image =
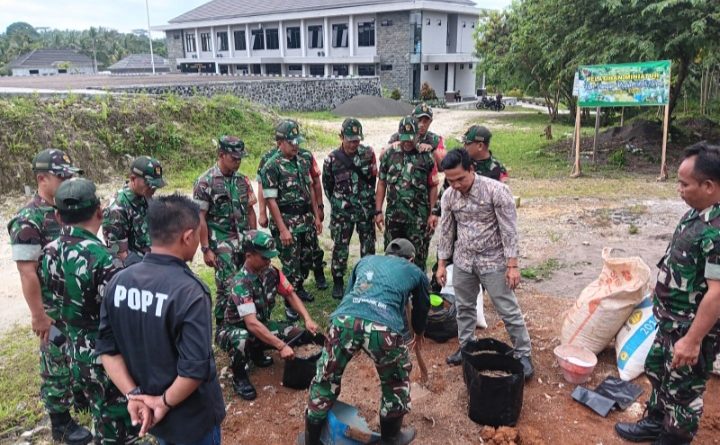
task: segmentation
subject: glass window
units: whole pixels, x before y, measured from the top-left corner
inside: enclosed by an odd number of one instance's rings
[[[323,48],[323,34],[322,25],[315,25],[311,26],[308,26],[308,48]]]
[[[234,31],[234,38],[235,50],[246,50],[246,38],[245,31],[243,30],[241,31]]]
[[[382,70],[380,71],[392,71],[393,67],[391,64],[383,64],[380,69]]]
[[[217,50],[220,51],[228,51],[229,46],[228,37],[228,33],[226,32],[218,32],[217,35]]]
[[[193,52],[193,53],[197,51],[195,36],[195,34],[186,34],[185,37],[185,48],[186,52]]]
[[[297,49],[301,48],[301,42],[300,27],[289,27],[286,29],[287,37],[287,49]]]
[[[332,65],[332,70],[333,70],[332,74],[335,76],[347,76],[349,71],[348,66],[349,65],[343,64],[339,65]]]
[[[375,65],[369,64],[371,65],[358,65],[358,75],[363,76],[374,76],[375,74]]]
[[[281,73],[281,64],[266,64],[265,67],[265,73],[268,75],[280,75]]]
[[[288,65],[288,71],[296,71],[301,72],[302,70],[302,65],[290,64],[292,65]]]
[[[324,65],[320,64],[312,64],[310,65],[309,66],[309,71],[311,76],[324,76],[325,74],[325,69]]]
[[[251,34],[252,50],[261,50],[265,49],[264,37],[264,33],[262,29],[251,30]]]
[[[250,64],[252,74],[261,74],[261,65],[259,64],[252,64],[251,66]]]
[[[202,33],[200,34],[201,46],[201,51],[205,52],[209,52],[211,49],[211,37],[210,33]]]
[[[348,47],[348,28],[347,24],[332,24],[332,46],[336,48],[344,47]]]
[[[274,50],[279,49],[279,36],[277,27],[270,29],[266,29],[265,34],[266,41],[268,50]]]
[[[375,46],[375,23],[373,22],[358,23],[358,47],[371,47]]]

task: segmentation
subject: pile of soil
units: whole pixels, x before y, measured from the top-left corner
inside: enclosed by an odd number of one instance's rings
[[[307,344],[295,348],[294,350],[296,358],[302,359],[306,359],[314,356],[318,354],[322,351],[323,346],[316,344]]]
[[[380,97],[363,95],[358,95],[338,106],[332,110],[332,114],[345,117],[371,117],[394,116],[402,117],[412,113],[413,107],[409,103]]]

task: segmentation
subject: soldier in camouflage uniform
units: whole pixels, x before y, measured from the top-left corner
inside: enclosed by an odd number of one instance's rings
[[[348,118],[343,122],[340,135],[341,147],[329,154],[324,161],[322,180],[325,192],[331,205],[331,218],[330,223],[331,237],[334,243],[331,268],[334,282],[332,297],[338,299],[342,298],[344,290],[344,278],[349,254],[348,250],[354,227],[356,227],[360,241],[360,251],[361,257],[375,254],[374,202],[377,167],[374,151],[371,147],[360,144],[363,135],[361,122],[354,118]]]
[[[322,225],[316,196],[311,185],[312,160],[300,153],[299,145],[304,139],[300,134],[298,125],[293,121],[285,121],[276,128],[276,138],[279,142],[279,150],[266,163],[260,172],[263,194],[272,217],[270,228],[279,250],[283,271],[302,300],[313,301],[312,295],[302,295],[303,284],[313,260],[313,253],[319,248],[317,244],[317,235],[322,232]],[[286,312],[289,318],[294,318],[292,313]]]
[[[442,160],[446,154],[444,139],[439,135],[428,130],[433,122],[433,109],[424,103],[420,103],[415,108],[412,115],[418,122],[418,128],[417,149],[422,152],[429,151],[433,156],[439,169]],[[400,144],[400,133],[398,132],[392,135],[388,143],[391,146],[398,147]]]
[[[223,321],[227,299],[229,281],[241,266],[243,261],[242,246],[245,231],[256,229],[257,223],[254,206],[257,200],[250,182],[246,176],[238,172],[242,158],[246,156],[245,143],[235,136],[222,136],[218,142],[218,159],[216,164],[201,175],[194,184],[193,198],[201,208],[200,242],[205,264],[215,269],[215,278],[217,291],[214,312],[217,333],[220,329]]]
[[[44,299],[58,302],[60,306],[60,318],[68,336],[70,367],[73,379],[81,386],[90,404],[95,434],[95,443],[102,444],[134,443],[138,440],[137,429],[133,427],[127,409],[127,401],[107,376],[99,360],[94,354],[95,343],[98,333],[102,295],[106,284],[118,269],[113,264],[113,256],[96,236],[102,221],[100,202],[95,193],[95,185],[87,179],[69,179],[58,188],[55,198],[55,206],[60,220],[64,223],[59,237],[44,247],[42,260],[39,271]]]
[[[128,181],[124,187],[115,194],[108,207],[104,209],[102,229],[105,241],[110,250],[126,267],[139,262],[145,254],[150,251],[150,239],[147,230],[147,213],[148,201],[158,189],[166,185],[163,176],[162,166],[158,160],[147,156],[140,156],[133,161]]]
[[[233,379],[233,386],[236,393],[246,400],[256,399],[256,392],[248,377],[245,367],[248,355],[258,367],[266,367],[272,365],[272,359],[264,355],[263,350],[269,348],[278,350],[282,359],[292,359],[295,353],[285,342],[302,331],[288,323],[271,320],[271,314],[275,304],[277,294],[281,295],[295,311],[302,316],[307,329],[314,334],[318,328],[283,273],[269,263],[278,255],[274,242],[270,235],[259,231],[249,231],[245,245],[245,263],[233,278],[230,299],[226,308],[225,323],[218,336],[220,345],[224,350],[228,351],[232,361]]]
[[[424,273],[412,263],[415,249],[407,239],[395,239],[389,243],[385,256],[367,255],[357,263],[351,276],[347,293],[331,317],[328,336],[321,356],[317,364],[317,372],[310,386],[306,420],[306,430],[298,442],[307,445],[320,445],[320,433],[328,414],[341,390],[342,376],[347,364],[361,349],[373,360],[380,379],[382,396],[380,410],[381,443],[408,444],[415,438],[415,428],[401,429],[404,415],[411,409],[409,377],[412,367],[404,337],[407,332],[405,317],[407,304],[412,300],[411,324],[415,335],[411,343],[419,348],[422,343],[429,308],[428,281]]]
[[[311,171],[312,187],[317,199],[317,204],[320,211],[320,223],[324,222],[324,206],[322,198],[322,184],[320,178],[321,173],[314,155],[308,150],[301,147],[298,151],[298,155],[305,157],[311,162]],[[262,185],[260,177],[260,173],[266,162],[279,152],[279,144],[282,139],[278,139],[276,147],[272,148],[261,157],[257,172],[259,207],[260,212],[259,219],[260,226],[264,227],[268,227],[268,219],[265,199],[262,195]],[[317,289],[326,289],[328,286],[324,272],[324,252],[318,241],[312,255],[312,267]],[[303,301],[313,301],[313,297],[301,286],[295,289],[297,293]],[[296,121],[289,119],[283,122],[291,122],[297,125]]]
[[[384,153],[380,161],[376,199],[375,222],[380,230],[383,225],[383,216],[382,205],[387,193],[387,215],[384,222],[386,227],[384,238],[386,247],[393,238],[408,238],[416,248],[415,264],[425,271],[430,238],[427,233],[434,231],[438,218],[430,213],[437,200],[438,180],[437,168],[432,155],[428,151],[420,152],[417,148],[417,120],[409,116],[400,120],[399,131],[401,144],[397,147],[392,147]]]
[[[647,405],[646,416],[636,423],[619,423],[614,427],[620,436],[631,441],[652,441],[658,445],[686,444],[691,442],[697,431],[703,410],[703,396],[715,358],[720,348],[720,147],[701,143],[687,148],[678,171],[678,187],[681,197],[692,208],[682,218],[676,229],[665,255],[659,263],[658,277],[654,293],[654,314],[658,322],[658,331],[645,363],[645,372],[652,385],[652,392]]]
[[[51,419],[53,440],[63,440],[69,444],[85,444],[91,440],[92,436],[88,430],[80,426],[71,418],[69,410],[73,402],[73,387],[66,355],[67,349],[65,329],[59,317],[59,307],[51,300],[47,300],[42,297],[38,273],[38,266],[42,248],[60,235],[60,225],[55,218],[53,205],[56,190],[63,181],[83,172],[74,166],[69,156],[61,150],[47,149],[37,154],[32,162],[32,169],[37,181],[38,189],[33,199],[12,218],[8,225],[13,260],[17,263],[25,299],[30,309],[33,332],[41,338],[40,355],[41,389],[41,398]],[[79,395],[81,391],[75,387],[75,393]]]

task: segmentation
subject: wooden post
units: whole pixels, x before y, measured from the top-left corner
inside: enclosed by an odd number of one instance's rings
[[[581,176],[580,148],[580,138],[581,116],[581,109],[579,105],[576,108],[575,133],[574,139],[575,151],[575,161],[571,175],[571,177],[575,178]]]
[[[595,133],[594,131],[593,147],[592,156],[593,164],[597,163],[596,162],[596,145],[598,133],[599,133],[600,117],[601,108],[596,106]]]
[[[666,162],[666,157],[667,143],[669,127],[669,116],[670,108],[669,110],[669,104],[665,106],[663,129],[662,153],[660,175],[657,179],[659,181],[666,181],[668,178],[668,174]]]
[[[621,112],[620,127],[623,127],[624,125],[624,108],[626,107],[621,107]]]

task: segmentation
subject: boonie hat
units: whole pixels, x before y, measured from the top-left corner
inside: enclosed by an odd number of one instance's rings
[[[343,121],[342,126],[341,134],[346,140],[353,141],[358,141],[363,139],[364,137],[361,123],[355,118],[348,118]]]
[[[398,130],[399,138],[400,141],[410,141],[414,140],[418,130],[417,120],[413,116],[408,116],[403,118],[400,122]]]
[[[306,140],[300,133],[299,126],[297,122],[288,119],[282,122],[276,127],[275,136],[275,140],[286,140],[294,145],[298,145]]]
[[[61,150],[50,148],[41,151],[33,158],[32,165],[32,170],[37,173],[42,172],[47,172],[63,178],[70,178],[78,174],[82,174],[83,170],[74,166],[72,161],[68,154]]]
[[[163,171],[159,160],[146,156],[140,156],[134,160],[131,166],[131,173],[143,178],[149,187],[155,189],[164,187],[167,184],[163,178]]]
[[[63,182],[58,188],[55,195],[55,207],[59,210],[79,210],[89,208],[98,205],[100,201],[96,195],[96,186],[92,181],[82,178],[73,178]]]
[[[404,238],[396,238],[390,242],[385,250],[385,254],[388,255],[400,256],[402,257],[409,258],[414,257],[416,251],[414,245],[408,240]]]
[[[271,259],[278,256],[278,252],[275,248],[275,243],[272,237],[266,232],[255,230],[247,231],[246,249],[257,252],[266,259]]]
[[[464,136],[464,143],[481,142],[485,143],[489,142],[492,136],[490,130],[483,126],[479,125],[475,125],[470,127],[467,131]]]
[[[235,136],[229,135],[222,135],[218,140],[219,148],[224,152],[230,154],[233,158],[237,159],[241,159],[247,155],[244,142],[239,138]]]
[[[431,108],[426,104],[424,103],[419,103],[415,108],[412,115],[416,118],[418,118],[418,119],[423,116],[429,117],[431,120],[433,117],[433,112]]]

